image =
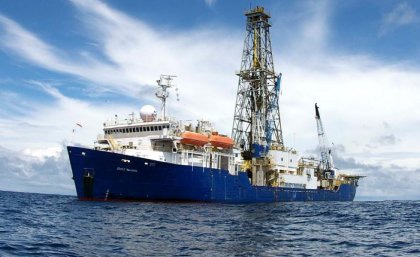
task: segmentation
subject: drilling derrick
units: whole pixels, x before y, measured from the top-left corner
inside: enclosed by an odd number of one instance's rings
[[[270,148],[279,148],[283,147],[283,142],[278,101],[280,88],[281,74],[276,74],[274,69],[269,28],[271,26],[269,22],[270,16],[265,12],[263,7],[256,7],[245,13],[247,19],[245,40],[240,71],[237,75],[239,76],[238,89],[233,122],[232,135],[236,145],[242,150],[242,155],[244,159],[252,169],[252,177],[253,184],[263,184],[256,182],[255,173],[254,169],[259,170],[267,170],[267,154]],[[261,178],[260,181],[266,180]]]

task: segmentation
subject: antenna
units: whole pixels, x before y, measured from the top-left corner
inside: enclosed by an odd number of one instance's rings
[[[166,120],[166,100],[169,96],[169,91],[168,93],[167,89],[172,87],[175,86],[171,84],[173,78],[178,77],[174,75],[161,75],[159,80],[156,81],[158,85],[157,85],[159,88],[155,94],[157,98],[161,99],[161,110],[162,120]],[[178,97],[178,92],[177,94],[177,99]]]

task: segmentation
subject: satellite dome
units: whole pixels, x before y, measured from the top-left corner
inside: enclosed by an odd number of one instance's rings
[[[154,121],[157,115],[157,112],[155,108],[151,105],[144,105],[140,110],[140,115],[141,119],[145,122],[149,122]]]

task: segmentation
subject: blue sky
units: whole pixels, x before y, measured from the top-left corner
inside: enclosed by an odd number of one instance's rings
[[[420,121],[420,44],[420,1],[253,1],[188,0],[176,1],[68,1],[60,0],[20,1],[2,0],[0,4],[0,135],[2,141],[0,148],[0,174],[8,179],[0,180],[0,189],[23,191],[74,194],[68,160],[62,147],[71,140],[84,144],[91,144],[100,132],[102,122],[117,114],[122,117],[137,111],[143,104],[157,104],[153,94],[155,80],[163,73],[179,75],[176,81],[180,91],[180,103],[173,101],[169,103],[171,113],[183,119],[210,118],[224,133],[230,133],[237,82],[235,72],[239,69],[245,25],[244,11],[255,5],[263,5],[272,16],[272,42],[276,70],[283,73],[283,93],[280,100],[282,123],[286,144],[296,148],[303,154],[313,155],[317,143],[315,122],[313,116],[313,103],[319,102],[329,138],[336,145],[337,163],[350,172],[368,175],[360,184],[358,199],[419,199],[420,167],[419,133]],[[76,121],[85,125],[74,136],[71,132]]]

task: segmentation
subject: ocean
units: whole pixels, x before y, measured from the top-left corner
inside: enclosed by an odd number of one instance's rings
[[[237,205],[196,203],[107,202],[82,202],[71,196],[8,192],[0,191],[0,256],[373,256],[420,256],[420,201],[320,202],[303,202]]]

